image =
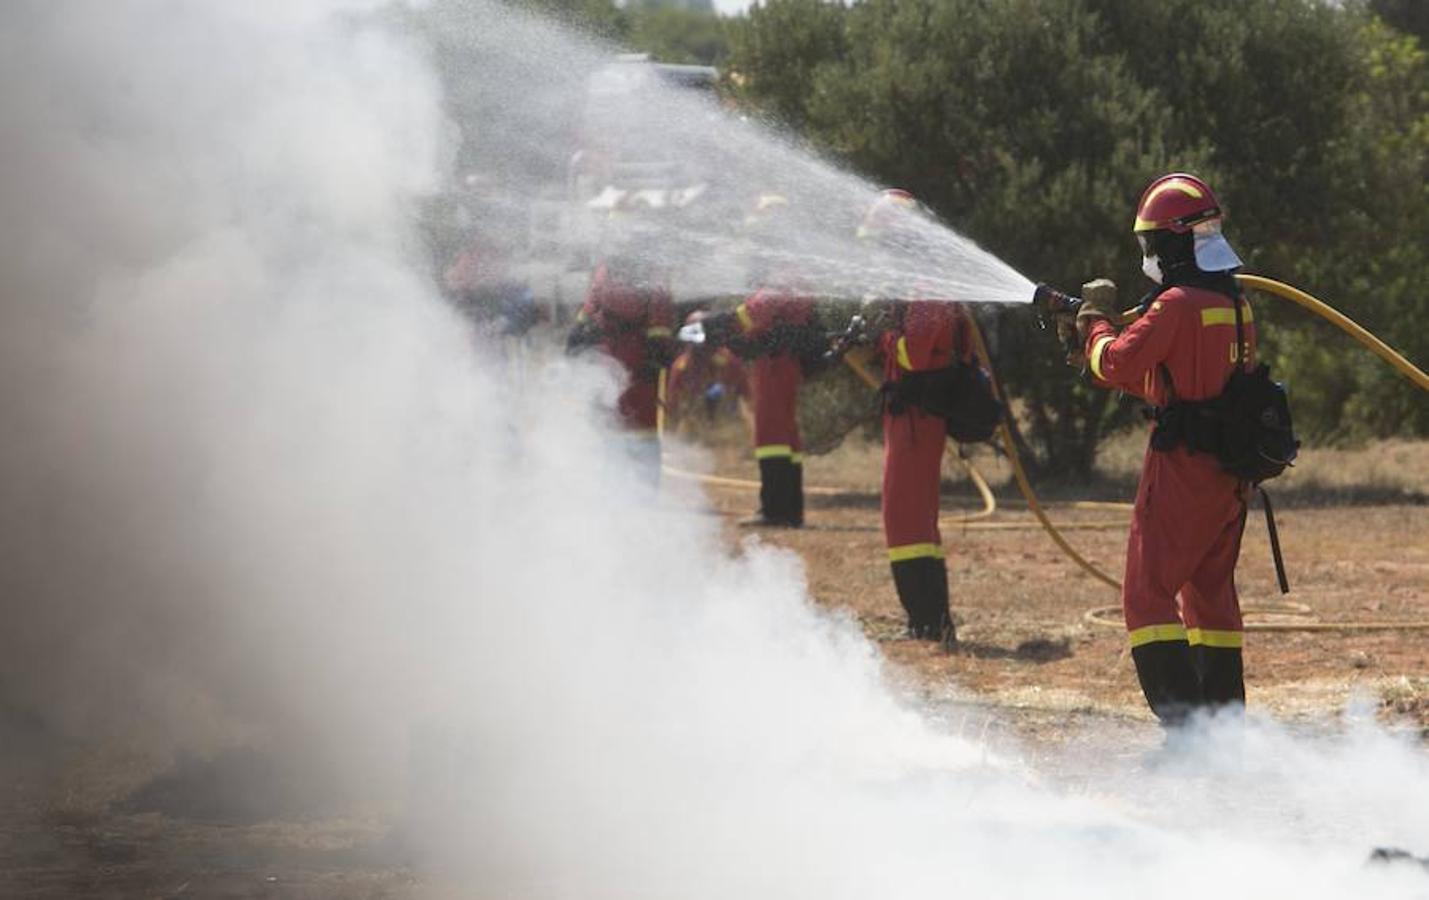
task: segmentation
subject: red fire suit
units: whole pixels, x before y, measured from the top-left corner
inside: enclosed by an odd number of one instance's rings
[[[767,523],[796,526],[803,525],[804,503],[802,484],[802,444],[797,421],[797,399],[803,376],[796,344],[801,334],[814,327],[814,301],[791,290],[766,287],[757,291],[735,310],[739,331],[746,345],[753,349],[754,359],[751,374],[755,454],[761,473],[761,519]]]
[[[886,407],[883,415],[884,457],[882,488],[882,515],[889,560],[900,602],[909,616],[909,630],[914,637],[940,639],[951,625],[946,570],[939,526],[941,462],[946,443],[946,422],[911,404],[898,412]],[[910,372],[929,371],[972,360],[973,348],[969,323],[960,305],[924,299],[903,304],[895,326],[880,336],[886,382],[897,383]]]
[[[618,399],[617,409],[624,430],[641,441],[634,451],[646,463],[652,458],[658,472],[659,449],[656,431],[659,411],[659,371],[673,355],[673,306],[670,293],[665,286],[638,286],[622,280],[605,265],[600,265],[594,274],[584,303],[577,316],[577,327],[595,328],[597,343],[607,354],[621,363],[627,375],[627,384]]]
[[[1122,595],[1124,613],[1138,675],[1150,706],[1163,721],[1176,722],[1196,706],[1244,703],[1241,655],[1243,626],[1234,579],[1246,509],[1241,481],[1222,471],[1213,455],[1192,453],[1182,444],[1166,451],[1147,448],[1134,506]],[[1160,408],[1175,400],[1198,401],[1219,395],[1239,358],[1232,297],[1203,287],[1177,286],[1164,290],[1135,322],[1119,334],[1107,320],[1095,320],[1087,335],[1085,353],[1096,384],[1127,391]],[[1254,364],[1256,333],[1250,305],[1241,300],[1246,365]]]
[[[677,415],[700,403],[712,386],[722,386],[724,396],[732,398],[748,398],[749,384],[744,365],[728,347],[720,347],[709,350],[699,347],[690,347],[681,353],[671,365],[667,385],[667,411],[672,415]]]

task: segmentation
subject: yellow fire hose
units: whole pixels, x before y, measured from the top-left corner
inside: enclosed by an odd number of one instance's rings
[[[1429,376],[1368,331],[1329,305],[1307,293],[1287,284],[1259,276],[1242,274],[1235,277],[1244,285],[1272,293],[1296,303],[1327,320],[1349,334],[1385,361],[1422,390],[1429,391]]]
[[[1065,539],[1044,513],[1028,480],[1006,420],[1010,412],[1005,412],[1004,421],[997,427],[1005,451],[1018,485],[1034,516],[1057,546],[1086,572],[1116,590],[1120,590],[1121,584],[1103,572],[1079,554]],[[1006,398],[996,374],[981,331],[973,317],[967,316],[975,347],[975,351],[988,373],[996,398],[1004,404],[1004,409],[1008,410]]]

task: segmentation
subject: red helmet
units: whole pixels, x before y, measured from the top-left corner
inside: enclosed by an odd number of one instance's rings
[[[1152,249],[1165,242],[1157,241],[1154,232],[1167,232],[1180,235],[1191,234],[1195,264],[1203,272],[1222,272],[1240,268],[1244,264],[1221,233],[1221,226],[1224,215],[1217,197],[1210,187],[1198,177],[1184,173],[1172,173],[1156,179],[1145,190],[1138,205],[1133,229],[1146,255],[1161,255]]]
[[[1221,218],[1223,214],[1217,197],[1208,185],[1198,177],[1184,173],[1171,173],[1156,179],[1145,190],[1138,205],[1133,230],[1139,232],[1162,230],[1185,233],[1198,223]]]
[[[859,238],[877,237],[891,230],[910,216],[926,213],[926,208],[908,191],[895,188],[883,190],[867,210],[857,232]]]

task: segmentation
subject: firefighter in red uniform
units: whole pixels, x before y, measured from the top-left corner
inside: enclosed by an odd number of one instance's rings
[[[671,364],[667,383],[666,404],[670,418],[689,417],[692,409],[703,409],[704,414],[712,419],[730,411],[735,403],[744,403],[749,397],[748,379],[743,362],[727,347],[715,347],[708,343],[688,345]],[[686,325],[700,323],[706,314],[698,310],[687,316]]]
[[[956,633],[950,613],[947,571],[939,527],[941,467],[947,436],[946,419],[926,411],[910,389],[920,387],[931,374],[974,361],[971,333],[965,311],[955,303],[931,299],[895,300],[885,307],[884,330],[878,339],[884,362],[884,459],[882,489],[882,515],[889,560],[898,598],[907,615],[910,638],[941,641],[948,650],[956,648]],[[907,237],[899,235],[911,218],[919,215],[920,204],[906,191],[893,189],[885,191],[869,210],[859,231],[860,238],[906,243]]]
[[[589,346],[597,346],[623,366],[627,384],[618,398],[617,411],[623,430],[632,438],[631,451],[658,481],[660,449],[657,435],[660,373],[674,357],[673,306],[670,291],[656,276],[651,266],[637,252],[615,256],[596,268],[586,298],[567,341],[567,351],[574,352]]]
[[[750,375],[754,417],[755,456],[760,470],[760,508],[756,516],[741,524],[781,527],[803,527],[804,518],[802,443],[797,420],[798,398],[805,364],[828,349],[821,333],[817,332],[813,299],[798,293],[792,286],[770,283],[760,288],[732,312],[708,317],[702,323],[707,342],[716,346],[728,344],[740,355],[753,359]]]
[[[756,515],[740,524],[780,527],[803,527],[804,511],[802,443],[797,420],[798,396],[805,368],[819,365],[829,344],[817,327],[813,299],[799,291],[789,271],[772,271],[760,266],[753,279],[761,286],[732,312],[708,317],[702,322],[705,340],[714,346],[728,345],[741,356],[753,359],[750,374],[754,424],[755,455],[760,471],[760,509]],[[745,224],[751,236],[773,231],[780,225],[787,202],[781,195],[769,194],[760,197],[755,210]]]
[[[1158,424],[1145,456],[1129,536],[1122,600],[1135,668],[1148,704],[1164,725],[1179,725],[1197,708],[1243,707],[1242,620],[1234,579],[1246,511],[1247,485],[1223,471],[1212,453],[1192,453],[1177,435]],[[1255,320],[1232,275],[1242,264],[1221,233],[1222,210],[1210,186],[1195,176],[1171,173],[1156,180],[1142,193],[1133,228],[1143,250],[1143,270],[1159,287],[1142,301],[1142,315],[1120,332],[1112,323],[1116,287],[1104,279],[1087,285],[1076,325],[1094,383],[1137,395],[1162,412],[1178,402],[1207,400],[1220,394],[1235,366],[1253,367],[1256,343]]]

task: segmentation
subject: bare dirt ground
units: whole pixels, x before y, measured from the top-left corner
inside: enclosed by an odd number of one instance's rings
[[[751,491],[724,484],[707,488],[712,505],[730,520],[730,541],[756,540],[793,550],[805,560],[812,596],[821,604],[853,614],[905,683],[931,699],[954,687],[968,722],[1011,731],[1024,751],[1036,755],[1038,744],[1060,742],[1089,718],[1126,728],[1140,740],[1155,741],[1159,735],[1138,688],[1119,618],[1119,596],[1064,555],[1039,527],[1013,484],[1005,460],[980,447],[972,460],[995,489],[999,506],[992,516],[974,519],[984,504],[955,465],[945,465],[943,537],[948,556],[952,604],[962,646],[954,656],[903,636],[903,619],[885,562],[876,492],[881,448],[853,442],[827,456],[808,459],[805,483],[848,491],[834,496],[810,496],[806,530],[752,530],[732,524],[758,503]],[[1298,468],[1271,486],[1292,591],[1284,597],[1278,592],[1263,514],[1252,508],[1237,576],[1248,623],[1246,658],[1248,705],[1285,721],[1333,720],[1353,697],[1376,705],[1385,724],[1429,734],[1429,497],[1429,443],[1391,442],[1360,450],[1312,451]],[[1107,443],[1097,484],[1058,488],[1042,498],[1051,518],[1078,553],[1119,581],[1129,512],[1115,502],[1131,499],[1145,437],[1137,432]],[[719,475],[749,478],[752,467],[724,449],[714,454]],[[1389,623],[1419,623],[1419,629],[1379,628]],[[1105,502],[1105,508],[1085,508],[1078,498]]]
[[[815,602],[853,617],[884,652],[893,680],[953,729],[995,744],[1013,745],[1034,763],[1091,733],[1114,736],[1132,748],[1153,746],[1159,735],[1139,693],[1114,608],[1099,625],[1088,614],[1118,604],[1115,592],[1082,572],[1045,537],[1008,481],[1006,463],[983,448],[973,458],[997,491],[997,513],[964,523],[982,504],[966,478],[950,465],[944,491],[944,533],[962,649],[955,656],[902,637],[902,620],[886,565],[878,516],[879,448],[855,442],[807,463],[807,484],[836,490],[811,494],[806,530],[751,530],[735,524],[756,505],[754,491],[732,484],[703,486],[705,512],[723,516],[731,553],[755,540],[802,556]],[[7,778],[0,800],[0,897],[369,898],[429,896],[433,886],[419,884],[389,823],[369,814],[292,800],[302,786],[274,783],[262,760],[239,755],[177,766],[118,747],[89,746],[56,739],[32,713],[0,705],[0,770]],[[1429,630],[1256,630],[1264,624],[1429,622],[1429,443],[1400,442],[1358,451],[1318,451],[1278,484],[1278,518],[1297,609],[1279,607],[1263,520],[1256,513],[1247,530],[1239,582],[1251,614],[1246,659],[1249,706],[1283,720],[1332,725],[1351,697],[1363,697],[1389,726],[1429,737]],[[1129,500],[1142,439],[1135,435],[1109,443],[1098,482],[1048,492],[1048,510],[1074,546],[1104,571],[1120,577],[1127,511],[1113,506],[1085,509],[1072,500]],[[674,467],[708,464],[725,479],[750,479],[756,472],[741,441],[725,441],[711,453],[689,451],[672,456]]]

